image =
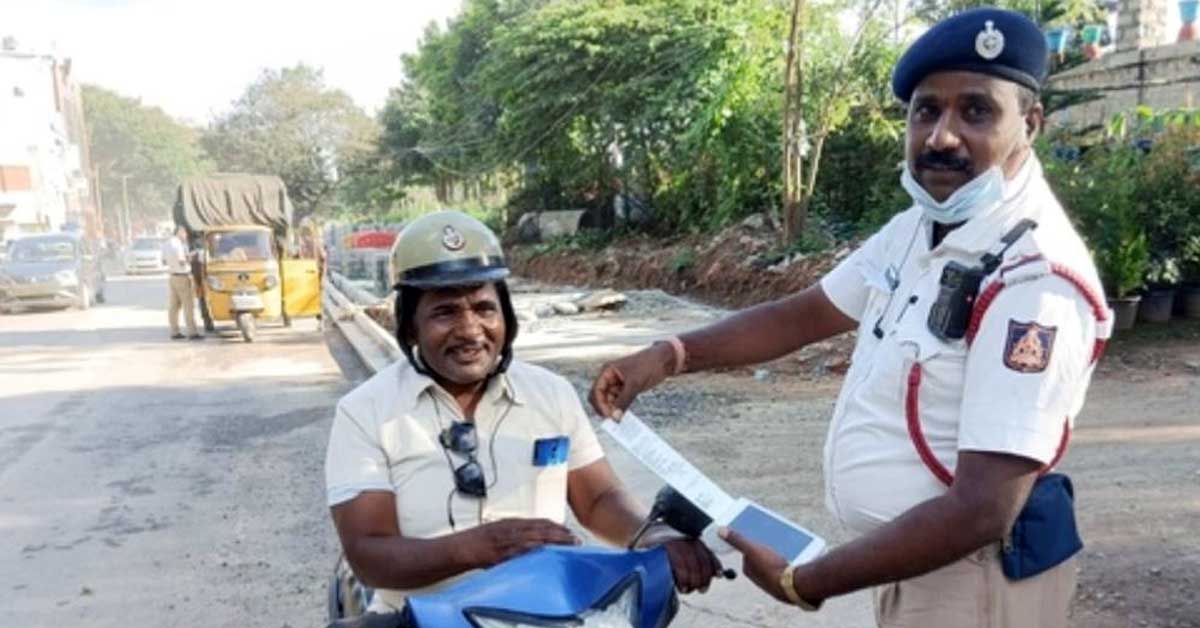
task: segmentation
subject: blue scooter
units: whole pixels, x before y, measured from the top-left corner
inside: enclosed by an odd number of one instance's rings
[[[602,628],[661,628],[671,623],[679,607],[671,568],[665,548],[619,550],[591,547],[547,546],[510,560],[436,593],[410,597],[401,615],[374,618],[370,624],[334,622],[333,626],[385,626],[397,628],[528,628],[575,627]],[[650,514],[637,537],[655,523],[664,523],[689,536],[698,537],[711,520],[700,510],[668,486],[660,490]],[[337,597],[331,587],[331,616]],[[734,577],[732,570],[726,570],[723,577]]]

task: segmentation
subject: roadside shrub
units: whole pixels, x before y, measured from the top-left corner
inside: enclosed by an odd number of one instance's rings
[[[1091,250],[1107,292],[1113,297],[1120,298],[1130,295],[1144,285],[1146,271],[1150,262],[1148,241],[1142,212],[1138,200],[1137,176],[1144,165],[1138,149],[1117,144],[1094,147],[1085,153],[1078,161],[1066,162],[1052,158],[1046,165],[1047,174],[1059,200],[1069,212]]]
[[[677,274],[681,273],[694,267],[697,261],[695,251],[690,248],[685,248],[677,252],[671,261],[669,267],[672,273]]]

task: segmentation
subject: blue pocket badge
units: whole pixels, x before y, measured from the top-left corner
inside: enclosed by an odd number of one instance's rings
[[[569,451],[570,440],[567,436],[538,439],[534,444],[533,453],[533,465],[538,467],[551,466],[566,463]]]

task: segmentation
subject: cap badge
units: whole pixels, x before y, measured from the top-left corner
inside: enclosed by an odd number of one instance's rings
[[[442,243],[445,248],[450,251],[457,251],[462,249],[466,243],[464,236],[452,226],[448,225],[444,227],[442,234]]]
[[[1002,54],[1005,44],[1005,38],[1002,32],[994,28],[994,22],[990,20],[986,21],[984,30],[980,31],[976,38],[975,44],[976,52],[983,58],[987,60],[994,60]]]

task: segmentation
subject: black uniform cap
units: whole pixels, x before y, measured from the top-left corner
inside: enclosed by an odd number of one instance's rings
[[[1044,35],[1035,23],[1020,13],[989,7],[965,11],[938,23],[920,37],[904,54],[896,65],[892,79],[892,90],[901,101],[908,102],[917,85],[930,74],[942,71],[967,71],[991,75],[1014,82],[1038,92],[1047,75],[1048,49]]]

